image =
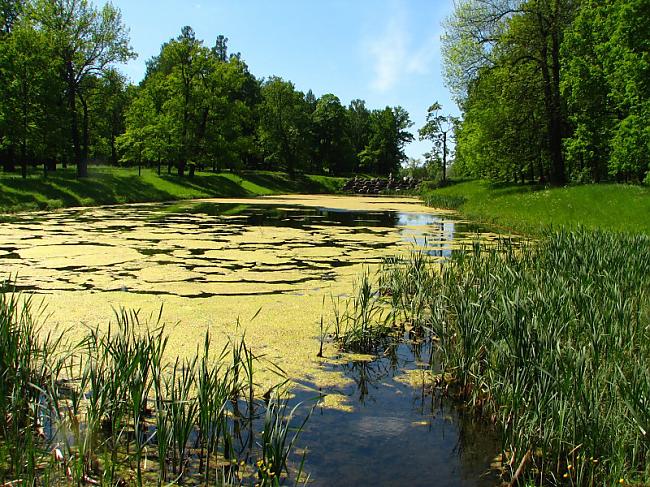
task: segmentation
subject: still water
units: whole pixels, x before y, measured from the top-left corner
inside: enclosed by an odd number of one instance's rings
[[[321,316],[327,321],[333,299],[349,296],[356,276],[366,268],[376,268],[385,257],[419,248],[435,259],[445,259],[470,240],[496,238],[485,229],[424,207],[412,200],[308,197],[253,200],[216,200],[162,204],[131,205],[25,214],[0,225],[0,267],[4,277],[15,276],[17,287],[42,298],[47,308],[47,326],[62,327],[81,334],[84,326],[110,322],[113,307],[126,306],[153,313],[162,306],[171,326],[170,348],[179,355],[192,355],[206,330],[227,336],[238,319],[254,349],[282,367],[296,384],[296,400],[317,405],[299,442],[308,451],[305,469],[311,476],[310,485],[450,485],[479,486],[499,483],[489,472],[489,465],[499,448],[493,433],[432,392],[426,381],[427,352],[406,341],[374,360],[346,360],[331,344],[322,360],[316,357]],[[421,376],[421,384],[411,378]]]

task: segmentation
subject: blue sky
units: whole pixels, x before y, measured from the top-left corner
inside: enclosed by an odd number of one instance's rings
[[[436,100],[441,102],[445,112],[456,114],[457,110],[442,82],[440,47],[441,21],[452,12],[453,0],[154,0],[112,0],[113,4],[121,9],[125,24],[129,27],[132,46],[140,56],[121,69],[133,80],[138,83],[144,75],[145,61],[158,53],[162,43],[179,35],[182,26],[191,25],[198,37],[211,47],[219,33],[229,38],[229,52],[240,52],[253,74],[259,78],[276,75],[293,82],[299,90],[306,91],[311,88],[317,96],[332,92],[345,104],[356,98],[365,99],[369,108],[400,105],[407,109],[414,124],[411,130],[417,138],[417,129],[423,125],[427,108]],[[430,148],[428,142],[415,142],[406,148],[408,157],[419,157]]]

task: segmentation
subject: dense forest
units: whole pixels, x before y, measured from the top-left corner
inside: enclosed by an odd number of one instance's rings
[[[412,124],[406,111],[399,107],[370,110],[360,98],[345,107],[337,96],[328,93],[318,98],[310,91],[302,93],[291,82],[277,77],[258,79],[249,70],[240,53],[228,53],[228,38],[216,36],[213,47],[207,47],[189,27],[183,27],[179,36],[163,44],[158,55],[148,61],[144,79],[135,87],[114,66],[135,57],[119,10],[108,3],[99,9],[86,0],[0,0],[0,161],[5,171],[21,170],[25,177],[29,168],[42,165],[45,174],[60,165],[76,164],[78,177],[87,176],[89,163],[151,165],[184,175],[189,167],[208,170],[273,169],[295,172],[327,173],[334,175],[361,172],[380,174],[395,173],[406,158],[403,145],[414,138],[408,129]]]
[[[456,171],[468,175],[507,181],[546,181],[556,184],[610,180],[625,181],[649,181],[650,139],[650,0],[464,0],[456,3],[454,14],[447,21],[443,44],[446,80],[462,109],[463,117],[456,129]]]

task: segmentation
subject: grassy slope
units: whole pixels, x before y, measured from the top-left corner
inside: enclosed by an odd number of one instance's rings
[[[461,197],[466,200],[458,208],[463,215],[469,219],[496,224],[507,229],[529,233],[540,233],[550,227],[566,226],[571,227],[583,226],[587,228],[650,234],[650,188],[637,186],[612,184],[587,185],[558,188],[498,184],[494,184],[484,181],[468,181],[431,191],[425,191],[423,195],[432,206],[455,206]]]
[[[286,193],[319,193],[336,192],[343,183],[343,179],[320,176],[299,175],[293,180],[286,173],[259,171],[238,174],[226,173],[198,173],[191,179],[164,174],[159,177],[153,170],[143,169],[142,176],[138,176],[137,169],[105,167],[90,167],[90,178],[83,180],[76,179],[74,170],[59,170],[45,179],[40,175],[31,175],[25,181],[18,175],[0,175],[0,212],[79,206],[89,206],[105,204],[174,200],[213,197],[239,197]]]

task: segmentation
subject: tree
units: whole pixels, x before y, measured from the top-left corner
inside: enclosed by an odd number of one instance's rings
[[[401,165],[406,159],[404,151],[404,145],[413,140],[413,136],[407,129],[413,125],[406,110],[399,106],[394,108],[387,107],[382,110],[373,110],[370,115],[370,132],[369,141],[364,150],[360,153],[361,169],[367,172],[385,175],[398,172]]]
[[[430,140],[433,144],[433,149],[426,159],[429,161],[440,161],[442,172],[442,182],[446,181],[446,176],[448,149],[448,138],[450,138],[455,124],[455,118],[448,115],[441,115],[442,105],[437,101],[430,106],[427,112],[426,121],[425,125],[418,131],[420,140]]]
[[[120,11],[110,4],[106,4],[101,10],[97,10],[88,0],[37,0],[35,17],[43,30],[53,41],[56,54],[63,66],[62,72],[66,86],[74,159],[79,177],[87,177],[87,149],[89,144],[87,98],[85,90],[90,85],[89,80],[93,75],[102,76],[112,64],[126,61],[135,56],[129,44],[128,33],[122,22]],[[77,101],[81,102],[83,110],[82,131],[80,138]]]
[[[225,62],[228,60],[227,49],[227,44],[229,39],[222,35],[218,35],[216,39],[215,45],[212,50],[217,59],[221,62]]]
[[[327,168],[330,174],[341,174],[348,171],[351,167],[346,167],[349,152],[349,144],[346,134],[346,110],[341,104],[339,98],[332,94],[325,94],[318,101],[312,116],[316,145],[316,151],[319,165],[323,168]]]
[[[118,165],[119,159],[116,142],[117,137],[125,131],[125,111],[130,102],[129,89],[126,78],[115,70],[108,70],[102,78],[93,78],[93,85],[89,92],[90,101],[89,106],[90,144],[88,149],[90,158]]]
[[[25,0],[0,0],[0,35],[4,35],[8,34],[12,31],[14,23],[19,19],[24,10]]]
[[[17,158],[20,163],[22,176],[26,178],[28,165],[40,158],[44,162],[61,146],[59,127],[65,124],[65,119],[57,105],[58,95],[62,87],[57,79],[60,67],[53,55],[51,41],[44,32],[35,28],[29,16],[23,15],[12,22],[11,32],[3,36],[0,41],[0,78],[3,88],[0,98],[0,146],[5,170],[12,170]]]
[[[294,175],[300,162],[305,160],[308,147],[305,142],[309,139],[304,136],[308,133],[309,125],[308,113],[303,94],[295,89],[293,84],[278,77],[271,77],[263,84],[261,89],[262,99],[260,110],[259,140],[263,155],[266,161],[287,170],[290,175]]]
[[[540,94],[544,104],[543,118],[536,122],[543,127],[546,137],[539,151],[547,154],[550,161],[550,180],[555,184],[563,184],[566,178],[563,150],[563,141],[566,135],[566,112],[560,89],[560,50],[564,33],[575,13],[575,2],[568,0],[465,0],[457,4],[454,14],[446,24],[446,33],[443,40],[443,53],[445,61],[447,82],[454,90],[462,103],[471,95],[473,85],[481,82],[481,78],[489,74],[492,69],[499,67],[508,70],[517,70],[520,65],[532,65],[531,75],[539,78]]]
[[[358,171],[360,164],[359,154],[363,151],[369,142],[370,130],[370,111],[366,108],[365,101],[360,99],[355,99],[350,102],[347,111],[348,116],[347,131],[347,136],[351,145],[353,163],[351,168],[353,172]]]
[[[590,173],[592,179],[597,181],[610,175],[618,179],[641,180],[648,169],[647,151],[650,140],[647,128],[650,123],[650,72],[650,11],[647,0],[610,0],[604,1],[584,0],[578,13],[567,33],[562,47],[564,56],[562,67],[562,92],[567,100],[573,132],[566,142],[567,158],[577,176]]]

